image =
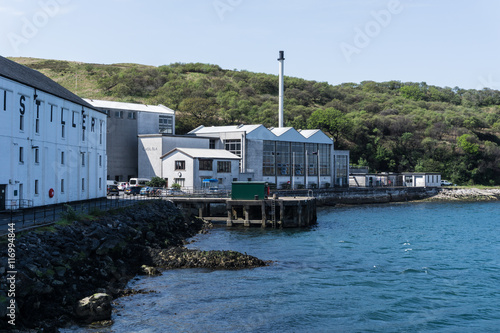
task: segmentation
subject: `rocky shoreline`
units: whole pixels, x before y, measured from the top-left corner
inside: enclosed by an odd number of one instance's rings
[[[15,285],[16,323],[15,328],[8,323],[7,308],[11,298],[7,298],[7,251],[2,251],[0,270],[0,314],[2,318],[0,329],[23,329],[36,328],[46,332],[57,332],[59,328],[75,323],[82,324],[111,319],[111,300],[133,292],[124,288],[129,280],[139,274],[161,275],[161,269],[201,267],[215,269],[235,269],[264,266],[269,263],[251,256],[231,251],[207,251],[189,250],[184,247],[185,239],[207,230],[208,225],[196,217],[186,216],[169,201],[157,200],[131,207],[118,209],[94,220],[84,219],[64,225],[56,225],[44,231],[39,230],[16,236],[16,276]]]
[[[489,201],[500,200],[500,189],[496,188],[487,189],[471,188],[442,188],[439,193],[425,200],[430,201]]]

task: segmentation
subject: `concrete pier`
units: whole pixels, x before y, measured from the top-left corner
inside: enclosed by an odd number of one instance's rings
[[[235,226],[254,226],[278,228],[306,227],[315,223],[317,218],[316,211],[316,199],[312,197],[284,197],[279,199],[273,198],[262,200],[235,200],[220,198],[176,198],[170,199],[179,207],[195,214],[199,217],[209,221],[223,223],[230,227]],[[224,212],[224,204],[225,206],[225,216],[223,216]]]

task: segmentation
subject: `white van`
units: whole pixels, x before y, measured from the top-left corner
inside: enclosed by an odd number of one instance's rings
[[[129,187],[138,187],[136,186],[143,187],[147,185],[145,184],[151,180],[147,178],[146,178],[131,178],[129,181]]]

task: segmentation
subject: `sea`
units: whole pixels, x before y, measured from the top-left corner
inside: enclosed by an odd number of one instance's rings
[[[252,269],[234,270],[183,269],[165,271],[158,277],[137,277],[128,284],[130,288],[155,291],[117,299],[113,315],[114,325],[104,328],[71,328],[62,332],[500,332],[500,202],[441,202],[437,203],[404,203],[318,208],[318,224],[306,229],[275,229],[215,227],[209,234],[196,236],[188,247],[204,250],[235,250],[271,261],[270,266]]]

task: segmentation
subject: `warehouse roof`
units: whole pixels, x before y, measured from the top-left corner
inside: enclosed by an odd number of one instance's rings
[[[4,57],[0,56],[0,76],[1,76],[36,89],[75,103],[90,108],[95,109],[94,107],[81,98],[54,81],[43,74],[37,71],[8,59]]]
[[[223,159],[241,159],[240,157],[226,150],[218,149],[206,149],[184,148],[175,148],[161,157],[162,159],[171,154],[177,151],[181,152],[193,158],[202,158]]]
[[[169,114],[174,114],[175,111],[163,105],[149,105],[137,103],[129,103],[112,101],[100,100],[84,99],[96,108],[105,109],[115,109],[131,111],[150,112],[162,113]]]

